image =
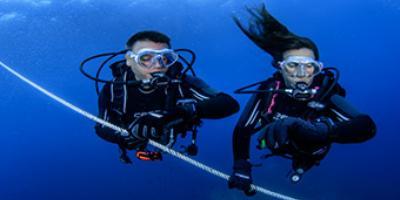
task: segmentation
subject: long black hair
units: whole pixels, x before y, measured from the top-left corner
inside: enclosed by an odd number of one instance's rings
[[[316,59],[319,60],[319,53],[318,49],[316,45],[313,41],[308,38],[299,36],[289,31],[287,27],[282,24],[269,13],[266,9],[265,4],[263,4],[259,7],[254,9],[247,8],[247,10],[250,14],[249,24],[248,28],[245,28],[238,18],[234,16],[233,19],[237,25],[246,36],[250,39],[259,47],[265,51],[273,57],[273,66],[277,67],[276,66],[276,62],[283,60],[283,53],[288,50],[295,49],[306,48],[311,49],[314,53]]]

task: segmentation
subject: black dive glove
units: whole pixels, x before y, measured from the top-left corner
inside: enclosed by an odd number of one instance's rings
[[[312,122],[304,120],[300,118],[290,117],[285,117],[287,118],[280,119],[269,124],[263,131],[260,137],[258,138],[259,142],[259,147],[263,148],[267,147],[273,151],[279,150],[288,145],[291,141],[298,142],[304,141],[311,142],[320,143],[324,143],[328,142],[328,135],[333,125],[327,118],[322,118]]]
[[[196,107],[197,101],[193,99],[179,99],[176,104],[176,109],[175,114],[182,117],[186,121],[191,121],[196,119],[197,117],[197,109]]]
[[[129,130],[127,135],[122,135],[122,142],[121,147],[131,150],[134,149],[142,149],[146,146],[147,142],[147,140],[139,138],[134,135],[133,135]]]
[[[230,189],[235,188],[237,188],[243,191],[247,196],[251,196],[255,195],[256,191],[251,187],[252,181],[253,183],[251,172],[251,164],[246,160],[235,160],[234,163],[233,172],[228,181],[228,186]]]
[[[143,113],[134,120],[129,127],[129,135],[125,139],[125,145],[128,149],[132,149],[138,147],[136,146],[141,145],[146,144],[148,139],[156,140],[160,139],[163,135],[167,134],[170,129],[174,126],[182,122],[183,122],[182,115],[175,112],[174,113],[163,111],[150,111],[152,112]]]

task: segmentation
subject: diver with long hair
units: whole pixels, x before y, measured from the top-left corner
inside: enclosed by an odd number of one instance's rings
[[[244,94],[253,94],[242,113],[233,133],[233,153],[234,157],[233,172],[228,183],[230,188],[237,188],[244,191],[246,195],[255,195],[255,190],[251,187],[252,179],[252,165],[249,161],[250,140],[252,135],[259,132],[257,148],[262,149],[269,149],[272,153],[264,157],[279,156],[291,159],[293,171],[290,177],[292,182],[297,183],[304,173],[324,158],[328,152],[332,143],[360,143],[373,138],[376,132],[376,127],[371,117],[360,112],[348,103],[345,97],[345,90],[338,84],[339,72],[336,68],[324,67],[320,61],[319,52],[315,43],[309,38],[298,36],[291,32],[267,11],[265,5],[255,9],[248,9],[251,16],[248,27],[242,24],[237,17],[233,18],[237,25],[244,34],[259,47],[272,56],[273,60],[272,64],[277,70],[270,78],[238,89],[235,93]]]

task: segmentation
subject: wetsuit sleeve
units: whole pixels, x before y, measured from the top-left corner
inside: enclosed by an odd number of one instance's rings
[[[330,138],[333,142],[342,143],[356,143],[365,141],[370,139],[375,136],[376,132],[376,126],[374,122],[371,117],[365,114],[361,113],[346,101],[344,97],[337,95],[333,95],[330,99],[330,103],[329,110],[331,118],[333,122],[333,127],[329,134]]]
[[[248,102],[239,119],[235,127],[233,134],[233,150],[234,160],[240,160],[249,158],[251,136],[258,131],[265,125],[265,121],[261,118],[261,112],[265,107],[260,94],[254,94]]]
[[[98,101],[98,106],[99,112],[98,117],[113,124],[121,127],[124,128],[124,124],[123,123],[111,109],[110,95],[110,85],[106,84],[101,91]],[[123,140],[121,135],[120,133],[102,125],[97,123],[95,126],[96,134],[101,138],[112,143],[121,144],[122,144]]]
[[[203,81],[196,77],[188,76],[184,79],[188,84],[188,96],[196,100],[196,107],[197,117],[202,118],[216,119],[226,117],[238,112],[239,108],[239,105],[237,101],[227,94],[218,91],[212,88]]]

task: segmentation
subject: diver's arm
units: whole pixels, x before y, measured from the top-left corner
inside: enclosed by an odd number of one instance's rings
[[[197,102],[195,105],[196,109],[196,113],[197,117],[202,118],[216,119],[226,117],[238,112],[239,108],[238,102],[230,96],[224,93],[217,91],[209,86],[199,78],[193,77],[188,76],[185,80],[189,83],[189,90],[190,96],[194,98]]]
[[[255,94],[251,97],[241,115],[235,127],[232,138],[233,152],[234,159],[233,166],[233,171],[228,181],[228,188],[237,188],[244,191],[246,195],[251,196],[255,194],[255,190],[251,187],[252,181],[252,166],[249,161],[250,155],[250,148],[251,136],[262,128],[266,125],[266,120],[263,120],[262,111],[266,110],[265,94],[258,93],[260,94]],[[258,90],[263,89],[266,85],[262,85],[257,88]]]
[[[116,119],[115,114],[112,113],[110,103],[110,85],[106,84],[103,88],[99,96],[98,102],[99,114],[99,118],[100,118],[118,126],[122,126],[124,124],[123,123]],[[118,144],[122,144],[124,140],[120,133],[114,130],[104,126],[101,124],[97,123],[95,126],[96,134],[103,139],[109,142]]]
[[[197,112],[199,118],[205,118],[214,119],[223,118],[231,115],[239,111],[239,105],[237,101],[235,100],[230,96],[226,94],[221,92],[213,96],[208,99],[203,101],[199,101],[196,106]]]
[[[239,119],[235,127],[233,134],[233,150],[234,160],[244,160],[249,159],[250,143],[252,134],[256,133],[260,128],[256,128],[256,126],[259,122],[261,118],[261,114],[260,113],[264,107],[264,102],[261,100],[260,95],[254,94],[248,102]]]
[[[246,106],[234,130],[233,137],[233,152],[234,158],[233,167],[233,171],[228,181],[228,188],[237,188],[244,191],[246,195],[250,196],[255,194],[255,190],[251,188],[252,181],[252,166],[249,160],[250,145],[251,135],[259,130],[255,128],[260,118],[260,114],[262,102],[259,96],[261,95],[254,94],[249,101]]]
[[[335,121],[330,132],[329,137],[333,142],[342,143],[356,143],[365,141],[370,139],[375,136],[376,130],[376,126],[374,122],[371,117],[365,114],[361,113],[353,107],[342,97],[338,95],[333,95],[330,99],[330,105],[329,109],[332,114],[332,120]]]

